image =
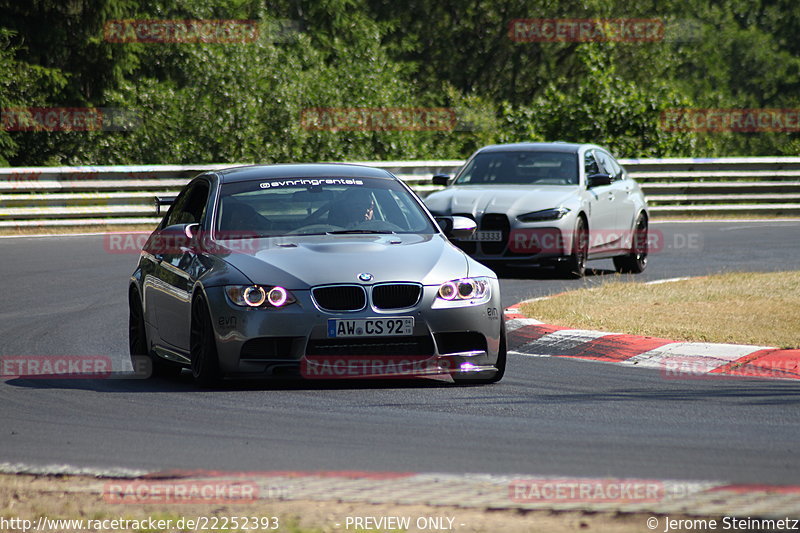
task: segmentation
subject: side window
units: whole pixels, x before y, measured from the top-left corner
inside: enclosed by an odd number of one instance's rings
[[[166,219],[165,220],[163,226],[166,227],[170,226],[176,223],[175,221],[179,218],[190,192],[187,188],[178,195],[170,209]]]
[[[614,157],[609,155],[609,159],[611,164],[614,169],[614,174],[617,179],[624,179],[625,175],[621,167]]]
[[[200,223],[208,198],[209,187],[207,182],[201,180],[194,183],[177,198],[167,220],[166,225]]]
[[[614,181],[622,178],[622,170],[610,154],[599,150],[595,152],[599,162],[602,167],[604,172],[610,175]]]
[[[594,151],[590,150],[585,153],[584,165],[586,178],[587,177],[601,172],[597,159],[595,158]]]

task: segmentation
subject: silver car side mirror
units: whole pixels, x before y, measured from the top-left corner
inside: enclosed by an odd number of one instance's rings
[[[201,226],[197,223],[193,223],[185,225],[184,232],[187,238],[191,240],[195,238],[198,234]]]
[[[477,227],[476,222],[467,217],[459,216],[445,216],[441,217],[435,217],[440,226],[447,237],[453,239],[465,239],[470,237],[475,231]]]

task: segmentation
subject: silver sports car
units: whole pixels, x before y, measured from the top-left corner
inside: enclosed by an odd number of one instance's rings
[[[617,272],[642,273],[647,263],[649,217],[645,198],[638,185],[607,150],[592,144],[545,143],[521,143],[487,146],[474,153],[452,182],[444,175],[434,176],[434,184],[451,185],[444,190],[430,194],[424,201],[434,215],[459,215],[471,218],[478,223],[478,231],[469,237],[455,240],[456,245],[484,264],[528,265],[555,265],[567,278],[584,276],[586,260],[612,258]]]
[[[475,223],[461,217],[433,218],[415,194],[405,184],[387,171],[358,165],[308,164],[241,167],[202,174],[191,181],[175,199],[158,228],[149,236],[129,284],[129,325],[131,357],[138,366],[143,357],[155,374],[170,375],[188,367],[199,385],[212,385],[225,376],[264,375],[297,375],[307,378],[373,378],[421,376],[459,382],[486,383],[502,379],[506,358],[505,329],[497,275],[451,244],[448,238],[466,237],[474,231]]]

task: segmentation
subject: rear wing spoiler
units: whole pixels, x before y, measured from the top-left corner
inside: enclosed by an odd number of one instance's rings
[[[157,196],[154,198],[155,204],[156,215],[161,215],[161,208],[166,206],[167,208],[173,204],[177,196]]]

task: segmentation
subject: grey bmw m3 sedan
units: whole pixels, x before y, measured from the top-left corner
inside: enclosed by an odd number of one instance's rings
[[[491,383],[503,378],[506,358],[505,326],[497,276],[450,243],[449,238],[468,237],[476,227],[473,221],[455,216],[434,218],[407,185],[387,171],[366,166],[337,164],[250,165],[205,173],[186,184],[144,246],[129,285],[129,349],[135,364],[145,360],[155,375],[174,375],[187,367],[200,385],[211,386],[227,376],[300,376],[309,379],[419,377],[467,383]]]

